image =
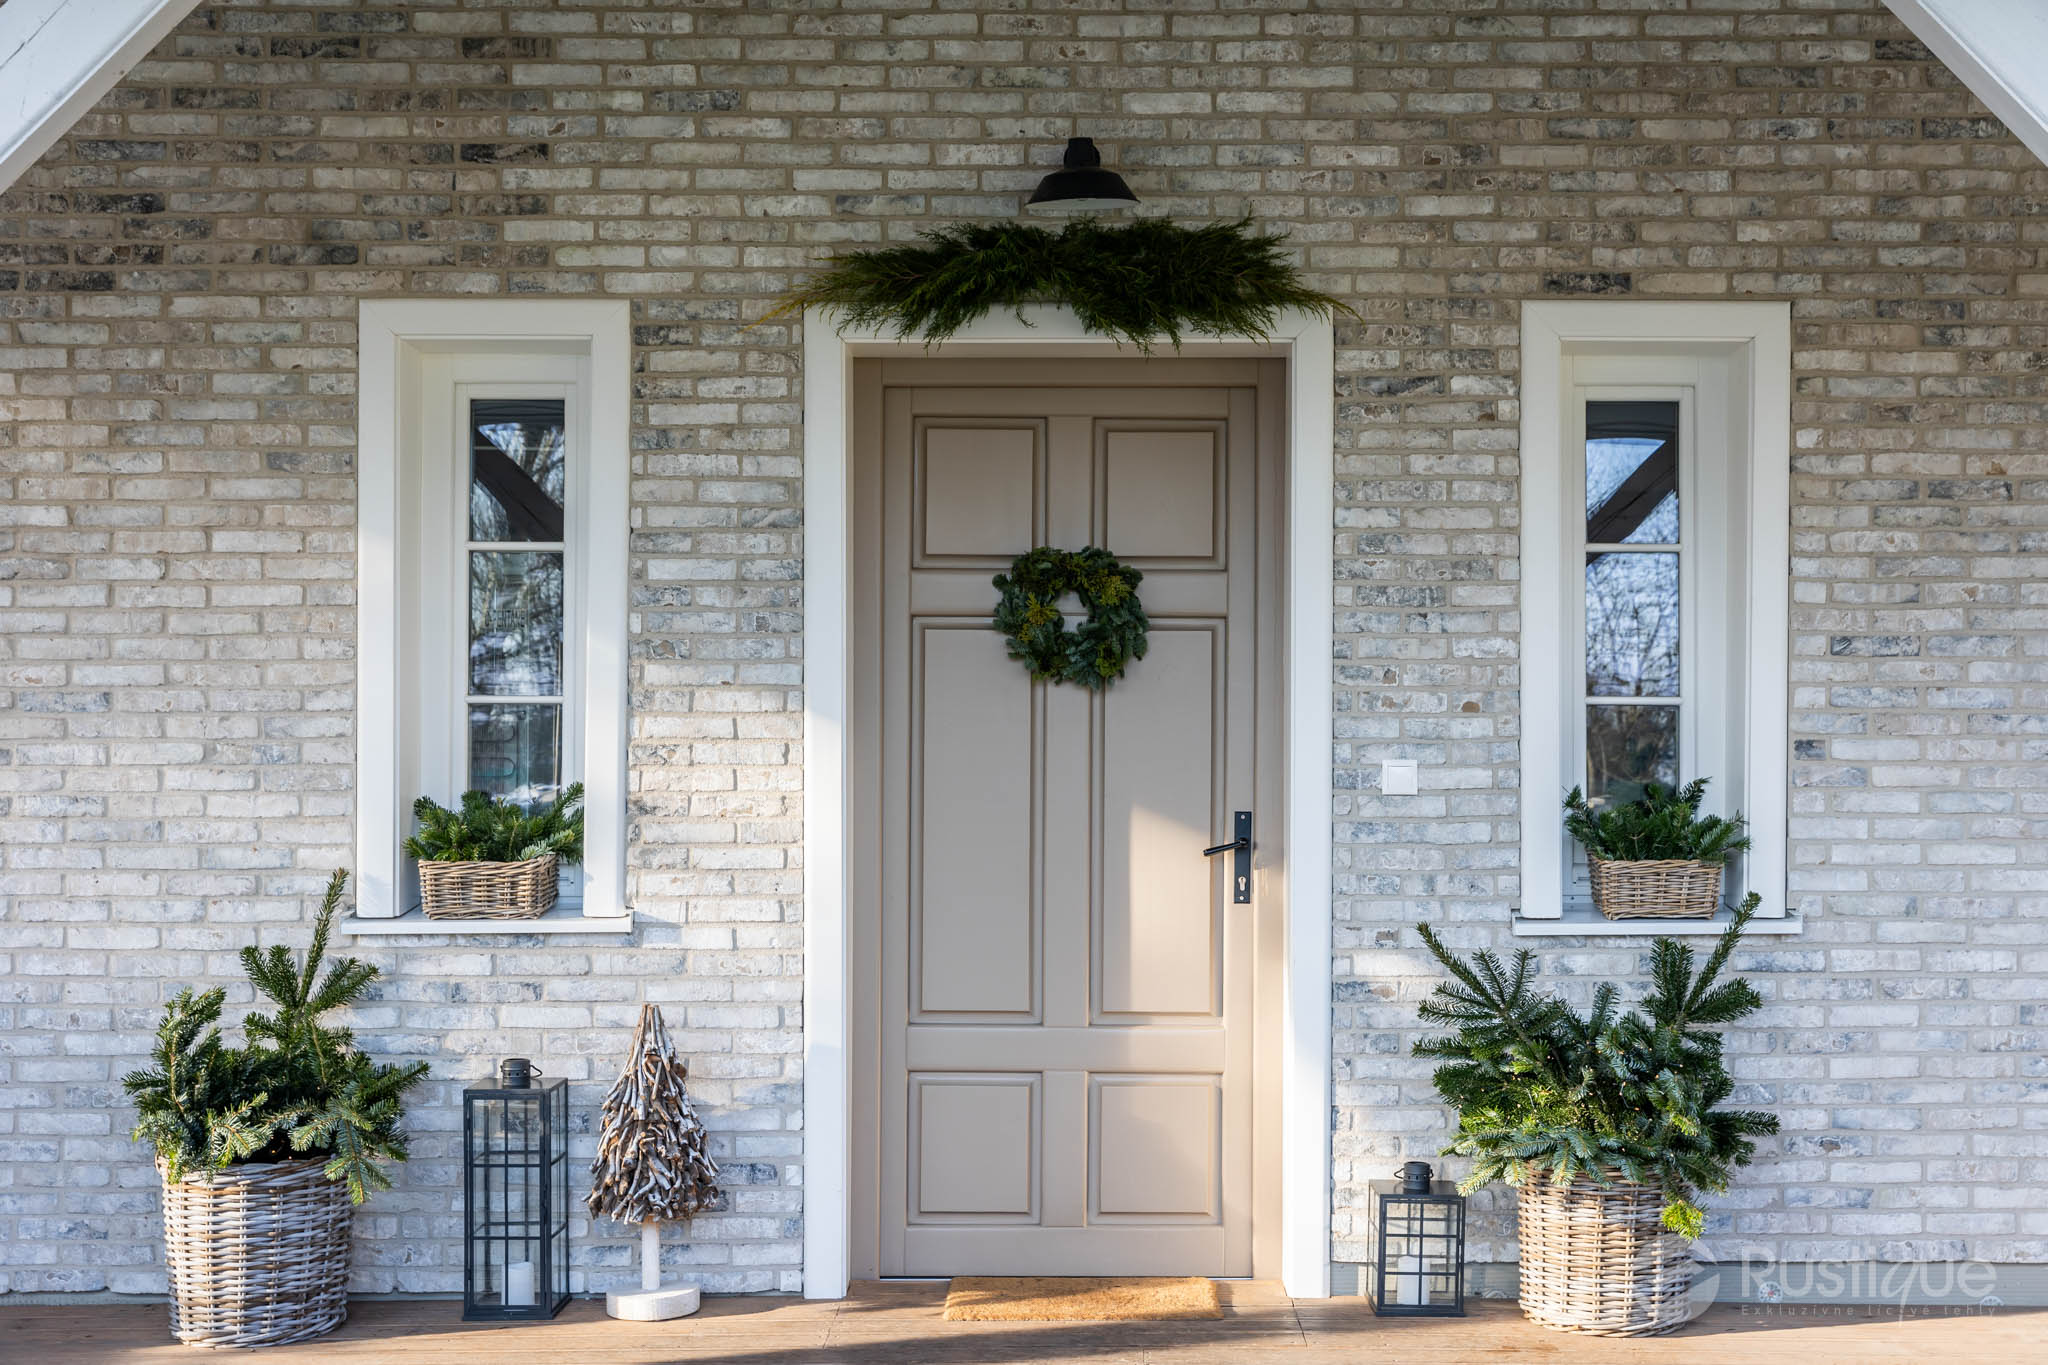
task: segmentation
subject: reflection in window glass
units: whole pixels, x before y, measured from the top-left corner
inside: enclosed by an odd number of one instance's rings
[[[1664,399],[1588,400],[1584,410],[1585,553],[1583,587],[1586,791],[1596,805],[1639,800],[1648,784],[1678,784],[1681,726],[1680,403]],[[1623,699],[1664,699],[1661,705]]]
[[[531,807],[553,800],[561,785],[560,769],[562,710],[558,704],[496,703],[468,707],[469,753],[468,787]]]
[[[530,807],[553,799],[563,783],[567,678],[565,674],[567,520],[566,402],[561,396],[470,399],[468,446],[468,664],[466,713],[468,786]]]
[[[1679,540],[1679,404],[1672,401],[1603,401],[1586,403],[1585,489],[1588,544],[1676,544]]]
[[[1588,554],[1585,573],[1586,688],[1589,696],[1676,697],[1679,692],[1680,635],[1679,556],[1666,552],[1611,552]]]
[[[1640,799],[1648,782],[1674,787],[1678,784],[1679,710],[1674,706],[1616,704],[1587,706],[1587,794],[1593,802],[1625,803]]]
[[[557,696],[563,693],[563,570],[561,553],[472,550],[470,554],[470,693],[485,696]]]
[[[1634,479],[1639,479],[1653,455],[1670,448],[1666,443],[1638,440],[1588,441],[1587,460],[1588,541],[1601,543],[1674,544],[1679,540],[1678,497],[1676,489],[1655,484],[1631,501],[1622,491]],[[1608,502],[1622,496],[1625,504],[1610,510]],[[1674,482],[1676,470],[1668,462],[1663,462]]]
[[[566,489],[565,403],[561,398],[544,399],[476,399],[470,405],[471,434],[469,512],[471,540],[485,543],[560,542],[564,539]]]

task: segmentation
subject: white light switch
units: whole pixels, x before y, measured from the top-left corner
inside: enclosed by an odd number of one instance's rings
[[[1416,759],[1389,759],[1382,762],[1380,787],[1384,796],[1412,796],[1419,793],[1419,765]]]

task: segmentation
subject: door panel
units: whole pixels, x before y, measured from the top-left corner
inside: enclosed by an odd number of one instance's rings
[[[1022,1073],[974,1076],[913,1075],[910,1079],[909,1100],[918,1120],[913,1126],[915,1182],[911,1198],[916,1220],[1032,1219],[1035,1209],[1038,1078]]]
[[[948,560],[1007,562],[1036,544],[1035,491],[1043,478],[1043,425],[1038,423],[968,425],[955,421],[918,424],[917,497],[920,567]]]
[[[1221,568],[1224,460],[1222,423],[1190,428],[1107,427],[1103,433],[1105,546],[1120,558],[1137,561],[1166,558],[1188,561],[1209,561]]]
[[[856,890],[856,924],[873,926],[875,1053],[859,1108],[872,1122],[872,1243],[875,1274],[1250,1274],[1253,1269],[1255,947],[1259,908],[1229,903],[1227,858],[1204,858],[1202,848],[1231,838],[1232,811],[1257,807],[1261,590],[1271,591],[1259,516],[1278,502],[1260,463],[1260,370],[1245,363],[1227,384],[1030,383],[1031,365],[942,368],[941,372],[984,381],[882,385],[858,505],[875,509],[869,543],[877,594],[854,694],[873,699],[875,881]],[[1139,590],[1153,621],[1148,654],[1105,692],[1032,682],[990,626],[994,572],[1039,543],[1107,546],[1146,574]]]
[[[1150,632],[1147,659],[1106,692],[1102,783],[1104,816],[1098,844],[1104,868],[1103,893],[1098,901],[1100,1010],[1105,1017],[1136,1014],[1216,1016],[1219,1010],[1218,948],[1225,901],[1216,893],[1222,860],[1201,858],[1223,794],[1213,727],[1217,699],[1216,630],[1175,627]]]
[[[1222,1141],[1219,1088],[1214,1082],[1192,1081],[1183,1076],[1114,1076],[1095,1079],[1091,1165],[1096,1175],[1093,1211],[1097,1219],[1154,1219],[1172,1215],[1206,1222],[1217,1216]]]
[[[915,632],[923,657],[919,686],[916,812],[912,825],[918,877],[912,887],[919,1012],[1032,1015],[1036,1008],[1033,986],[1035,950],[1033,881],[1031,696],[1028,677],[1007,657],[1003,639],[986,625],[931,625]],[[1011,838],[987,839],[991,828],[1011,831]]]

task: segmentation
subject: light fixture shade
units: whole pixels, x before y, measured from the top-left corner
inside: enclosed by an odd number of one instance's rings
[[[1119,175],[1102,167],[1100,154],[1089,137],[1069,138],[1063,161],[1063,168],[1044,177],[1027,203],[1027,207],[1043,212],[1086,213],[1121,209],[1137,203],[1138,199]]]

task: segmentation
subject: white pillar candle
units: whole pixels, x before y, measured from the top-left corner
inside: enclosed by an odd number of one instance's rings
[[[534,1306],[535,1302],[535,1276],[533,1263],[529,1261],[511,1262],[506,1269],[505,1304],[510,1307]]]
[[[1426,1306],[1429,1302],[1429,1292],[1426,1271],[1427,1267],[1422,1257],[1414,1255],[1405,1255],[1398,1258],[1396,1265],[1395,1305],[1400,1306]]]

